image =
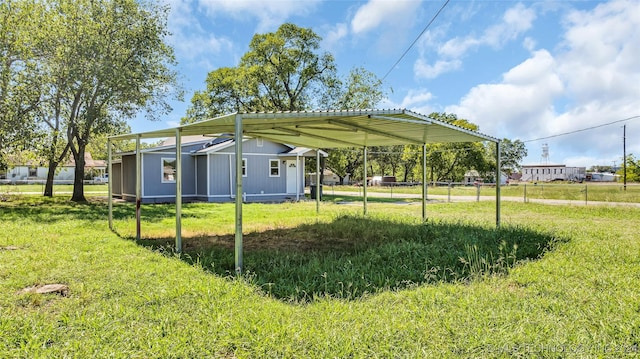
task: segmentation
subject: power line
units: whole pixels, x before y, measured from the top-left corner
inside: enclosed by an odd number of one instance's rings
[[[594,129],[606,126],[613,124],[627,121],[635,119],[640,118],[640,115],[636,115],[631,117],[619,120],[614,121],[607,123],[594,126],[577,130],[572,131],[544,137],[523,141],[524,143],[531,142],[548,139],[567,135],[585,131]]]
[[[394,64],[381,79],[383,83],[386,78],[395,68],[406,55],[410,50],[427,30],[439,15],[449,2],[451,0],[446,0],[442,6],[432,18],[422,31],[415,39]]]

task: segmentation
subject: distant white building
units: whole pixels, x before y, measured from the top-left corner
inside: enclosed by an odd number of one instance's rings
[[[522,165],[522,174],[521,181],[535,182],[539,181],[544,182],[557,180],[562,181],[583,181],[586,177],[586,167],[568,167],[565,165],[555,164],[540,164],[536,165]]]
[[[14,163],[10,165],[6,172],[0,173],[0,179],[4,182],[43,181],[47,179],[48,171],[48,167],[42,165],[31,161],[24,163]],[[106,161],[102,160],[94,160],[89,152],[85,152],[85,174],[89,176],[98,175],[104,175],[106,171]],[[67,163],[62,163],[58,166],[54,177],[54,181],[73,181],[75,174],[75,162],[72,157]]]
[[[612,173],[591,172],[586,174],[586,179],[587,181],[598,182],[617,182],[619,179],[620,175],[619,175]]]

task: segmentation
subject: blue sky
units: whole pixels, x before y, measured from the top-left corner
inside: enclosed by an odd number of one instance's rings
[[[481,132],[500,138],[519,139],[525,141],[591,127],[640,115],[640,2],[636,0],[583,1],[460,1],[451,0],[404,58],[385,78],[384,85],[388,95],[379,108],[405,108],[427,115],[432,112],[454,113],[479,125]],[[174,109],[162,122],[150,122],[139,118],[131,122],[132,130],[138,132],[176,126],[188,107],[193,91],[203,89],[207,73],[219,67],[236,66],[254,34],[275,31],[284,21],[311,28],[323,38],[322,48],[334,54],[340,75],[346,75],[353,67],[364,67],[382,79],[446,1],[390,0],[271,0],[165,0],[171,7],[169,26],[172,36],[168,39],[175,49],[182,86],[186,91],[185,102],[172,102]],[[640,157],[640,117],[587,131],[526,143],[529,155],[523,163],[532,164],[541,162],[542,143],[548,143],[550,151],[549,162],[580,166],[621,164],[623,124],[627,124],[627,152]]]

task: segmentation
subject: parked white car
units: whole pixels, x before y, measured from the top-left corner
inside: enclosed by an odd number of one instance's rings
[[[109,179],[109,175],[108,174],[104,174],[104,175],[96,177],[94,177],[94,183],[108,183]]]

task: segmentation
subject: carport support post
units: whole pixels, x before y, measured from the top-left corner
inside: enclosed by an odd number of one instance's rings
[[[175,201],[176,207],[176,235],[175,244],[177,253],[182,253],[181,223],[182,195],[182,160],[181,137],[181,129],[177,127],[175,136],[176,148],[176,197]]]
[[[235,207],[236,211],[235,216],[235,268],[236,274],[241,274],[243,269],[243,244],[242,221],[242,195],[243,191],[242,186],[243,177],[242,168],[242,148],[243,134],[242,115],[235,115],[235,145],[236,193],[236,200]]]
[[[427,219],[426,211],[427,191],[427,164],[426,144],[423,144],[422,149],[422,186],[422,219],[424,223]]]
[[[141,135],[137,135],[136,140],[136,202],[136,239],[139,240],[141,239],[141,155],[140,151],[141,147],[140,145]]]
[[[366,145],[363,149],[363,161],[364,165],[363,172],[363,211],[364,215],[367,215],[367,148]]]
[[[112,176],[111,180],[107,181],[108,191],[108,219],[109,229],[113,231],[113,210],[112,187],[112,182],[113,178],[112,173],[112,146],[111,141],[112,140],[108,139],[107,144],[108,159],[107,160],[107,170],[110,178]]]
[[[500,154],[501,150],[500,141],[497,141],[496,144],[496,227],[500,227],[500,220],[501,222],[500,215],[501,206],[500,204],[501,200],[501,196],[500,192],[501,188],[501,158]]]
[[[316,197],[316,211],[318,215],[320,211],[321,184],[320,183],[321,179],[320,172],[320,150],[316,148],[316,181],[315,179],[316,189],[315,193]]]

